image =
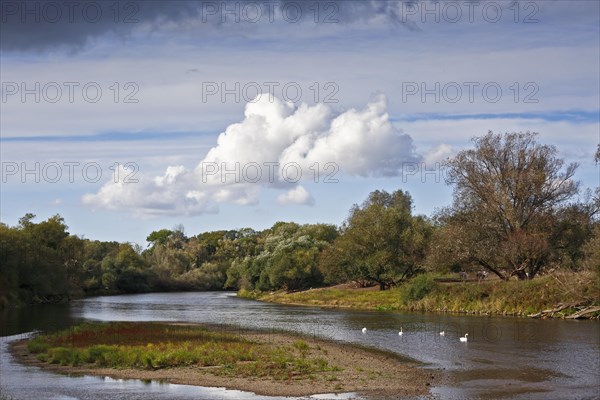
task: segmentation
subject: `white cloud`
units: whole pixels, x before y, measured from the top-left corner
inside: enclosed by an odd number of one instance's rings
[[[314,204],[314,198],[298,182],[311,180],[319,182],[332,172],[352,176],[397,176],[404,162],[418,162],[422,159],[415,151],[411,137],[392,125],[387,114],[385,97],[380,96],[361,110],[351,109],[336,115],[329,107],[323,104],[297,106],[263,94],[258,100],[247,103],[243,121],[229,125],[219,137],[217,143],[192,171],[182,166],[169,166],[163,175],[149,179],[141,176],[138,184],[108,181],[96,194],[86,194],[82,201],[90,206],[116,210],[129,210],[142,215],[160,215],[199,214],[216,211],[219,203],[246,205],[257,204],[262,188],[284,189],[289,191],[278,198],[279,204]]]
[[[230,125],[219,137],[217,146],[211,149],[197,170],[208,167],[206,163],[226,164],[232,167],[235,162],[241,163],[242,167],[250,163],[262,164],[276,162],[283,166],[293,164],[299,165],[303,176],[311,176],[316,162],[322,168],[325,163],[335,163],[342,173],[361,176],[394,176],[403,162],[421,160],[415,151],[411,137],[402,133],[390,123],[389,116],[386,111],[386,99],[381,95],[362,110],[351,109],[336,116],[324,103],[313,106],[302,104],[298,107],[264,95],[257,101],[246,105],[244,122]],[[262,174],[263,181],[269,180],[269,175]],[[280,182],[286,178],[279,175],[276,179]],[[211,177],[220,178],[219,174]]]
[[[290,190],[284,194],[278,195],[277,202],[282,205],[294,204],[307,205],[314,206],[314,199],[310,194],[305,188],[301,186],[297,186],[296,188]]]
[[[94,208],[101,208],[116,211],[127,211],[141,217],[167,215],[193,215],[205,213],[213,213],[218,211],[216,205],[210,202],[210,198],[204,193],[190,189],[191,185],[191,172],[180,166],[175,167],[169,166],[163,176],[159,176],[152,179],[146,179],[140,176],[138,182],[125,182],[124,178],[117,181],[111,180],[104,184],[96,194],[87,194],[82,197],[83,203]],[[129,172],[121,166],[118,176],[123,177]]]
[[[448,158],[454,155],[458,151],[450,145],[443,143],[438,145],[431,148],[426,152],[425,157],[425,165],[434,165],[437,163],[442,163]]]

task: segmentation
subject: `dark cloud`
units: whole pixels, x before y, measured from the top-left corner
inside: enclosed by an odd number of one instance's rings
[[[85,0],[65,1],[20,1],[0,0],[0,44],[2,51],[37,51],[47,49],[64,48],[75,50],[82,47],[91,39],[108,34],[127,37],[138,24],[157,24],[180,20],[185,17],[197,15],[198,2],[190,1],[122,1],[118,2]]]
[[[0,0],[0,49],[4,52],[24,52],[63,49],[77,52],[92,40],[108,35],[128,39],[137,28],[144,26],[149,32],[156,32],[167,26],[171,29],[173,24],[181,24],[181,29],[232,28],[232,24],[241,25],[276,24],[294,22],[309,24],[317,21],[324,24],[344,24],[369,20],[379,16],[381,21],[414,29],[414,26],[401,22],[399,1],[338,1],[324,0],[320,1],[286,0],[280,1],[262,0],[176,1],[112,1],[92,0],[22,1]]]

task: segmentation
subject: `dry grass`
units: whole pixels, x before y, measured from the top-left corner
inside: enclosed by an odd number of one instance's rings
[[[37,355],[38,360],[53,364],[73,366],[90,366],[123,369],[129,368],[151,370],[180,367],[217,367],[210,370],[215,374],[261,377],[267,376],[276,379],[307,378],[316,373],[339,371],[338,367],[330,365],[323,357],[308,357],[308,345],[300,340],[289,346],[275,346],[248,340],[237,334],[225,332],[214,332],[202,327],[185,325],[172,325],[156,323],[102,323],[100,324],[84,324],[56,334],[39,336],[29,341],[27,345],[29,352]]]
[[[118,379],[138,379],[243,390],[269,396],[309,396],[317,393],[356,392],[375,395],[379,398],[412,398],[426,395],[431,384],[437,378],[414,363],[387,353],[295,334],[280,332],[265,332],[232,327],[185,324],[137,323],[85,324],[71,330],[52,335],[42,335],[33,339],[13,342],[9,350],[19,362],[59,373],[109,376]]]
[[[598,277],[593,272],[585,271],[577,273],[556,273],[547,275],[528,281],[507,281],[494,280],[479,282],[451,283],[443,283],[435,281],[436,275],[425,274],[413,279],[398,287],[385,291],[370,291],[345,288],[325,288],[293,293],[278,292],[272,293],[254,294],[254,298],[270,302],[328,307],[353,308],[386,311],[426,311],[525,316],[552,308],[561,303],[573,303],[589,305],[600,305]],[[575,309],[565,309],[554,317],[563,317],[575,312]]]

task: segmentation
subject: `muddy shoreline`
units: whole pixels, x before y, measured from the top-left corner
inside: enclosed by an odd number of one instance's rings
[[[312,350],[321,352],[330,363],[339,366],[342,370],[335,373],[320,373],[313,379],[298,379],[278,380],[267,378],[216,375],[210,372],[213,367],[186,366],[153,370],[102,368],[86,365],[76,367],[51,364],[39,360],[27,350],[27,339],[11,343],[10,353],[21,363],[57,373],[69,375],[88,375],[121,379],[130,379],[153,380],[178,384],[235,389],[270,396],[303,396],[326,393],[336,393],[355,392],[374,398],[405,398],[427,395],[430,387],[440,380],[436,373],[422,368],[420,364],[386,352],[289,333],[244,330],[236,332],[249,340],[281,346],[290,345],[300,338],[307,342]],[[212,329],[227,330],[231,327],[210,325],[198,325]]]

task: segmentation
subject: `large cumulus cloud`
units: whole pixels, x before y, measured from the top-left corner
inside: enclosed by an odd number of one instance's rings
[[[304,182],[335,182],[349,176],[373,177],[399,175],[403,164],[407,162],[418,162],[422,159],[415,151],[412,138],[398,129],[390,122],[385,97],[379,96],[362,109],[350,109],[340,113],[323,104],[296,106],[265,94],[246,105],[243,121],[229,125],[219,136],[217,143],[193,169],[187,169],[183,166],[169,166],[163,175],[152,178],[142,176],[137,184],[109,181],[97,193],[85,195],[82,200],[86,205],[114,210],[129,210],[140,215],[193,215],[217,211],[219,202],[246,205],[257,203],[261,192],[265,188],[284,191],[278,198],[279,204],[314,204],[314,197],[302,186]]]

